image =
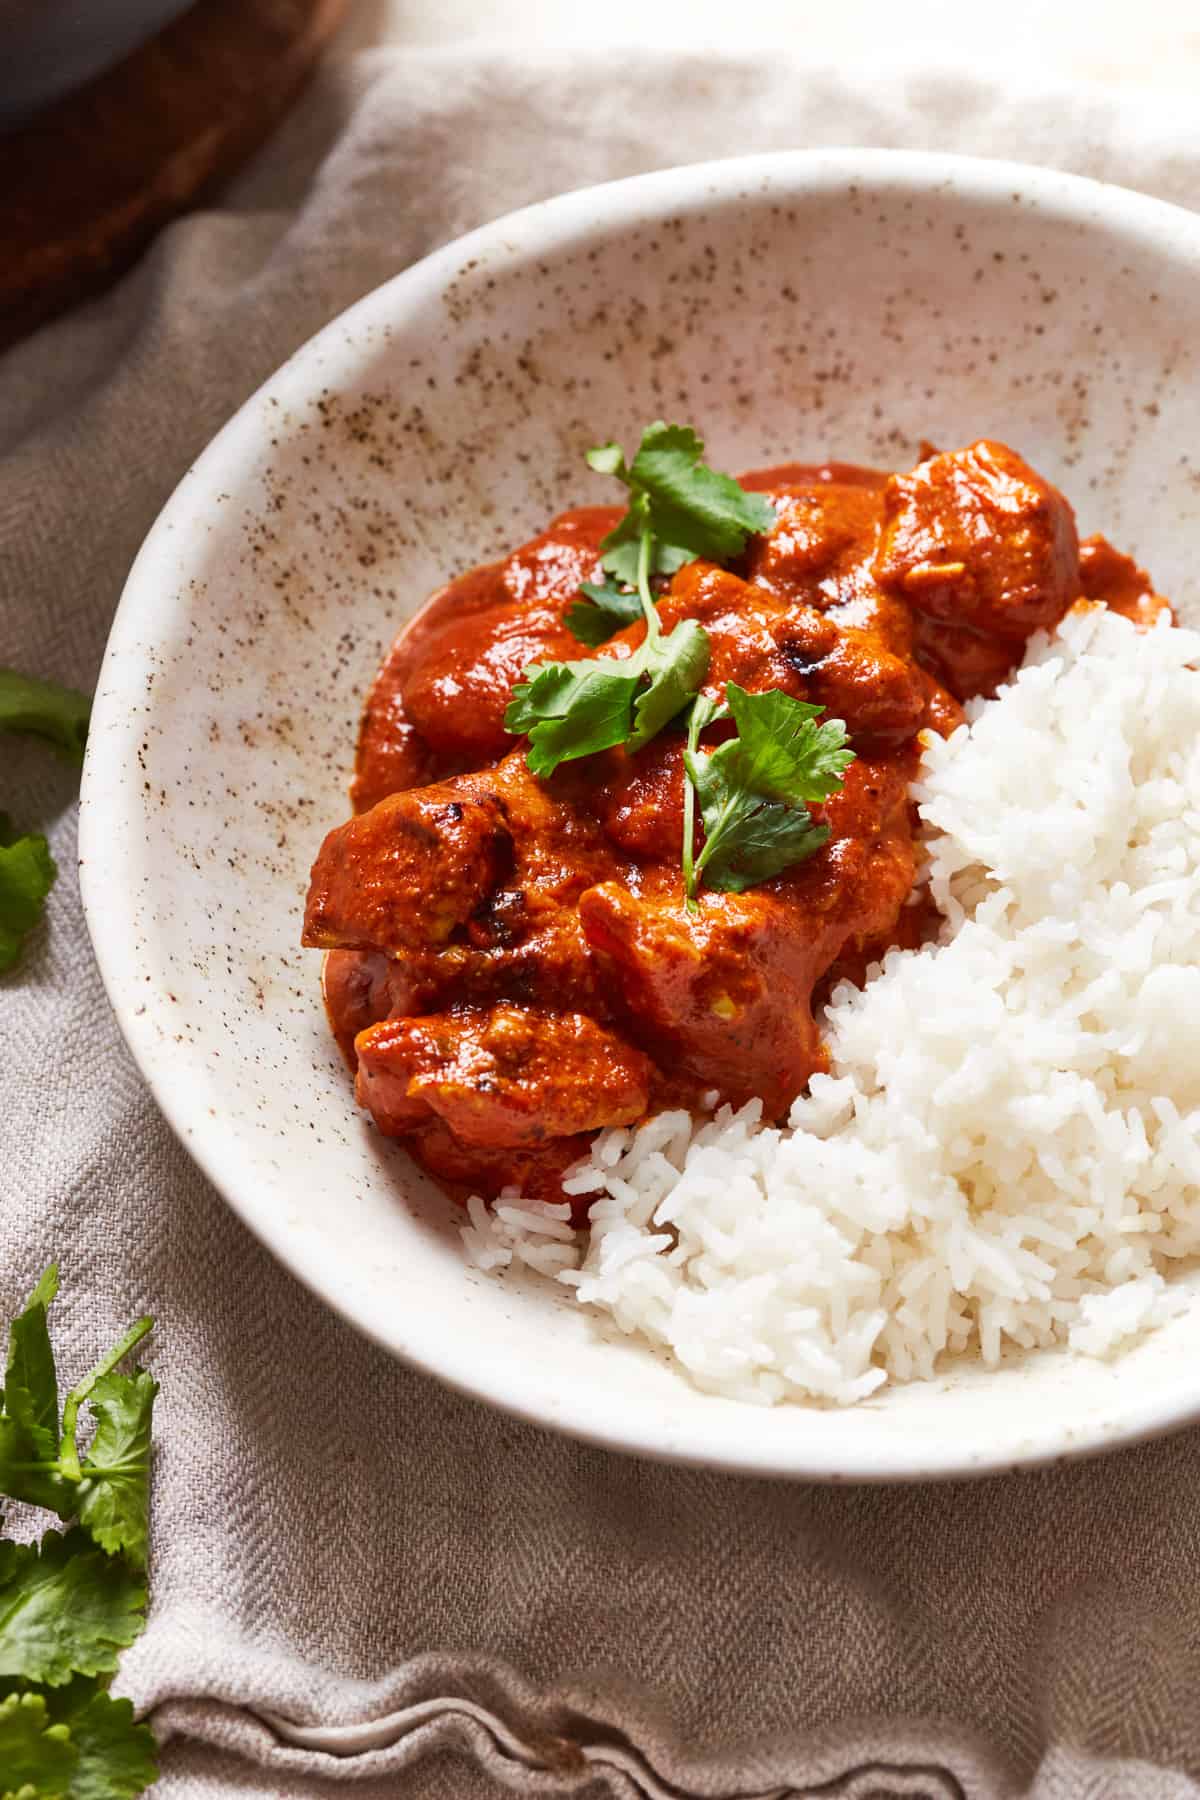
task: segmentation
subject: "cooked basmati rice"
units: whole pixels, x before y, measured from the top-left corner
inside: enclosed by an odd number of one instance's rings
[[[892,950],[862,991],[842,983],[826,1012],[831,1074],[816,1077],[782,1129],[762,1125],[758,1103],[703,1119],[663,1113],[636,1130],[605,1131],[563,1185],[569,1194],[596,1194],[588,1233],[569,1232],[569,1208],[504,1196],[492,1212],[473,1200],[463,1239],[481,1267],[524,1263],[573,1288],[579,1301],[672,1352],[698,1387],[756,1403],[811,1398],[849,1404],[891,1381],[929,1376],[946,1357],[1066,1343],[1076,1352],[1106,1356],[1185,1304],[1163,1276],[1200,1250],[1200,671],[1200,634],[1164,625],[1144,633],[1104,609],[1078,607],[1053,639],[1036,638],[1017,677],[996,699],[971,706],[969,726],[928,744],[918,785],[932,893],[946,920],[939,943],[918,951]]]

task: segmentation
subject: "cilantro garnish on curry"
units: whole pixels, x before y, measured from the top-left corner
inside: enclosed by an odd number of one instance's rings
[[[451,580],[398,637],[368,696],[358,744],[352,819],[330,832],[314,864],[303,941],[326,950],[325,993],[333,1031],[356,1074],[358,1101],[457,1199],[512,1190],[561,1201],[561,1178],[599,1130],[666,1109],[761,1099],[766,1118],[780,1118],[827,1060],[816,1017],[838,980],[861,981],[889,947],[921,944],[937,920],[922,897],[912,784],[925,732],[948,734],[962,721],[962,701],[993,692],[1021,660],[1030,634],[1053,627],[1082,595],[1147,621],[1162,603],[1141,570],[1098,537],[1079,545],[1068,501],[1008,447],[988,441],[924,457],[905,475],[837,463],[781,465],[734,479],[707,466],[695,431],[660,422],[647,428],[631,461],[612,442],[587,453],[592,470],[623,484],[626,504],[569,510],[503,560]]]
[[[664,635],[649,581],[704,558],[718,565],[743,553],[750,535],[770,532],[776,517],[770,502],[702,463],[703,443],[691,429],[658,422],[647,428],[632,465],[626,466],[621,447],[611,443],[588,452],[590,467],[620,479],[631,492],[630,508],[600,543],[600,565],[610,578],[608,585],[579,584],[587,599],[568,609],[564,621],[578,638],[595,647],[640,616],[646,633],[639,648],[620,657],[530,666],[504,715],[506,729],[529,737],[528,766],[535,775],[551,776],[560,763],[617,746],[634,755],[691,704],[681,854],[686,900],[693,911],[697,878],[707,870],[710,885],[739,891],[803,859],[826,842],[829,828],[813,824],[804,802],[828,799],[851,759],[840,720],[817,729],[811,722],[823,710],[778,693],[752,697],[730,681],[724,708],[697,694],[711,664],[709,638],[703,626],[688,618]],[[740,736],[711,755],[700,755],[699,732],[733,716]],[[706,832],[706,846],[696,861],[693,848],[696,792]]]

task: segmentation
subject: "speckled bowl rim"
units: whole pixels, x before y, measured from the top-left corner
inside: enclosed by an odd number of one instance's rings
[[[902,1481],[984,1474],[1090,1454],[1156,1435],[1200,1417],[1200,1381],[1187,1397],[1121,1390],[1110,1415],[1090,1433],[1072,1434],[1060,1417],[1027,1419],[1020,1438],[968,1459],[946,1438],[884,1453],[869,1435],[829,1460],[802,1438],[793,1457],[754,1444],[752,1431],[728,1429],[729,1402],[713,1401],[712,1424],[667,1444],[634,1412],[598,1422],[586,1405],[568,1399],[552,1417],[524,1390],[522,1368],[490,1361],[458,1342],[452,1326],[414,1334],[393,1309],[364,1306],[363,1295],[344,1292],[318,1255],[301,1253],[273,1204],[265,1204],[219,1125],[194,1098],[187,1077],[190,1051],[154,1031],[136,957],[132,884],[106,848],[140,821],[118,771],[137,753],[138,709],[146,687],[142,629],[167,594],[178,594],[187,557],[183,512],[194,513],[199,493],[236,492],[243,473],[259,465],[281,412],[334,385],[378,330],[435,302],[471,257],[486,255],[504,266],[570,247],[603,231],[711,208],[759,186],[779,201],[847,188],[930,199],[941,192],[984,203],[1021,202],[1045,216],[1107,229],[1116,243],[1179,258],[1200,276],[1200,216],[1134,191],[1033,165],[939,153],[849,148],[762,154],[658,171],[564,194],[500,218],[443,247],[365,296],[294,353],[241,407],[191,467],[144,542],[122,593],[105,656],[82,783],[80,833],[81,882],[86,918],[103,980],[124,1037],[167,1122],[230,1206],[282,1263],[320,1298],[383,1348],[454,1387],[521,1418],[621,1452],[749,1474],[836,1481]]]

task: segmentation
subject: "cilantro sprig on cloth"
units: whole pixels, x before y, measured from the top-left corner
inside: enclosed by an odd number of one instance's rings
[[[807,804],[824,800],[841,785],[845,769],[853,759],[842,720],[814,723],[824,708],[796,700],[778,690],[752,695],[730,680],[723,707],[702,696],[693,706],[684,758],[686,779],[683,860],[685,896],[692,905],[701,876],[715,890],[740,892],[809,857],[829,839],[829,827],[813,823]],[[707,754],[699,749],[699,735],[708,725],[732,718],[738,734]],[[695,798],[699,803],[706,841],[697,859],[693,852]]]
[[[48,740],[72,761],[82,761],[91,704],[87,696],[75,690],[7,668],[0,668],[0,729],[37,735]]]
[[[45,900],[57,876],[57,869],[44,836],[36,833],[17,837],[7,815],[0,812],[0,973],[16,964],[25,937],[40,920]]]
[[[24,939],[41,918],[44,903],[58,873],[44,836],[37,834],[17,835],[7,815],[0,811],[0,973],[10,969],[18,959]],[[52,743],[70,762],[82,762],[90,706],[89,698],[74,690],[5,668],[0,668],[0,730],[34,734]]]
[[[31,1800],[134,1800],[157,1776],[153,1737],[147,1726],[135,1724],[131,1704],[106,1692],[119,1655],[144,1629],[151,1424],[156,1385],[146,1372],[118,1373],[118,1365],[153,1326],[141,1318],[66,1398],[60,1418],[58,1376],[46,1318],[59,1286],[57,1268],[51,1264],[10,1329],[8,1358],[0,1401],[0,1494],[54,1511],[64,1521],[77,1520],[64,1532],[50,1530],[36,1546],[0,1540],[0,1796]],[[96,1417],[96,1430],[86,1454],[78,1451],[78,1412],[86,1404]]]

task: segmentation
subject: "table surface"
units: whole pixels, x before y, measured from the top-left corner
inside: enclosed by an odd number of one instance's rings
[[[837,0],[836,6],[818,6],[807,0],[619,0],[589,7],[578,0],[359,0],[345,37],[348,46],[390,42],[429,45],[487,40],[508,45],[601,42],[727,48],[783,45],[819,61],[848,61],[896,55],[907,63],[924,58],[973,62],[992,73],[999,65],[1032,64],[1043,75],[1195,92],[1200,84],[1200,8],[1191,0],[1004,0],[1002,41],[997,40],[996,9],[980,0],[905,0],[902,11],[893,0]]]

